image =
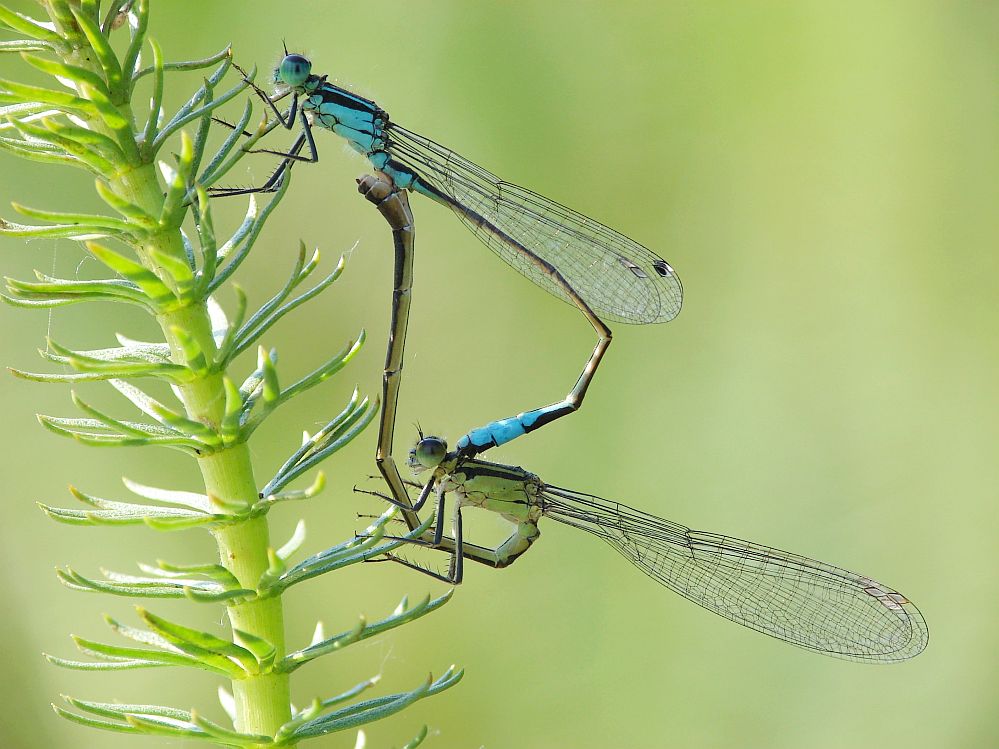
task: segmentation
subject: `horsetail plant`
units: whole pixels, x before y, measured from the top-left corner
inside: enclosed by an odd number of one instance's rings
[[[219,563],[140,565],[141,575],[106,572],[98,579],[68,568],[59,571],[60,580],[74,590],[153,600],[181,598],[225,607],[232,638],[199,631],[138,606],[139,628],[106,618],[113,632],[135,644],[127,646],[74,638],[86,661],[49,656],[51,663],[75,670],[104,671],[181,666],[210,672],[231,681],[231,692],[220,688],[220,700],[233,725],[218,725],[195,710],[66,698],[71,708],[55,707],[57,714],[83,725],[130,734],[195,739],[226,747],[291,747],[308,738],[359,728],[457,684],[463,672],[452,668],[409,691],[356,701],[378,678],[368,679],[336,696],[314,699],[301,710],[290,704],[290,674],[306,663],[424,616],[448,602],[450,594],[411,605],[405,598],[390,615],[372,624],[363,620],[331,637],[318,628],[311,644],[293,651],[286,648],[281,594],[299,582],[385,554],[404,542],[384,536],[395,508],[378,517],[361,535],[293,564],[304,539],[304,521],[285,545],[271,545],[266,514],[278,503],[314,497],[324,488],[324,475],[318,471],[307,488],[287,488],[359,434],[379,409],[356,391],[340,412],[299,446],[258,493],[247,440],[276,408],[343,369],[364,343],[363,332],[305,377],[285,386],[278,377],[276,351],[259,343],[276,321],[330,287],[342,274],[344,262],[303,292],[321,262],[302,245],[286,284],[253,314],[247,314],[248,299],[230,279],[257,243],[263,228],[290,185],[289,178],[262,208],[251,195],[247,216],[224,242],[217,238],[207,189],[230,170],[266,130],[266,123],[238,148],[240,137],[253,115],[249,96],[238,123],[216,150],[208,149],[214,112],[243,93],[253,75],[233,77],[230,48],[200,60],[170,63],[147,33],[151,0],[38,0],[49,20],[31,19],[0,4],[0,29],[19,38],[0,42],[0,52],[15,55],[65,88],[48,88],[0,79],[0,151],[36,162],[81,168],[95,175],[97,194],[118,216],[55,212],[13,205],[19,213],[44,224],[27,225],[0,220],[0,236],[49,237],[79,242],[110,274],[94,280],[65,279],[39,273],[34,281],[7,280],[6,302],[17,307],[46,310],[85,302],[132,304],[155,318],[163,340],[139,341],[117,335],[117,346],[81,351],[51,340],[42,356],[64,373],[13,371],[20,378],[51,383],[106,382],[143,414],[138,422],[111,415],[73,393],[72,398],[82,417],[39,416],[46,429],[90,446],[165,446],[193,456],[204,479],[204,493],[151,487],[125,479],[125,487],[144,502],[112,501],[72,488],[83,510],[41,506],[52,519],[77,526],[144,526],[157,531],[207,529],[218,544]],[[166,74],[211,69],[201,85],[172,116],[164,111]],[[151,107],[140,119],[133,107],[137,84],[149,77]],[[237,385],[235,359],[256,346],[256,368]],[[177,402],[154,398],[139,384],[151,380],[168,384]],[[225,284],[234,300],[229,315],[215,298]],[[427,734],[425,726],[406,746],[417,747]],[[429,528],[433,517],[406,537],[415,539]]]

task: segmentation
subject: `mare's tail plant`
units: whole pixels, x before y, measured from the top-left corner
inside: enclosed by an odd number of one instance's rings
[[[229,48],[202,60],[166,63],[156,42],[147,36],[150,0],[38,0],[47,20],[30,18],[0,5],[0,30],[15,38],[0,42],[5,62],[22,62],[54,79],[51,88],[0,79],[0,151],[39,163],[39,169],[78,168],[94,174],[97,194],[116,215],[93,215],[13,206],[40,226],[0,220],[0,236],[76,240],[106,271],[106,277],[84,280],[37,274],[35,281],[8,280],[5,301],[17,307],[45,310],[92,301],[128,305],[154,317],[163,340],[139,341],[120,336],[107,348],[80,351],[50,340],[43,358],[64,368],[62,373],[14,371],[20,378],[73,386],[96,381],[109,385],[142,414],[136,421],[113,415],[73,393],[80,416],[39,416],[45,429],[93,447],[160,446],[185,452],[195,460],[205,483],[203,493],[157,488],[126,480],[125,487],[143,501],[110,500],[72,489],[82,508],[42,507],[52,519],[78,526],[142,526],[140,532],[206,529],[218,544],[219,562],[140,564],[140,575],[109,572],[94,578],[67,567],[59,577],[70,589],[145,599],[186,598],[194,604],[225,607],[230,628],[223,637],[168,620],[145,606],[137,607],[138,626],[107,618],[110,629],[131,644],[74,639],[87,660],[48,659],[65,668],[99,671],[175,667],[205,670],[232,683],[219,694],[233,725],[208,721],[198,710],[71,698],[57,713],[82,725],[137,735],[160,735],[231,747],[288,747],[309,738],[355,728],[403,709],[458,682],[463,672],[450,669],[409,691],[358,700],[377,678],[295,709],[290,700],[290,674],[310,661],[418,618],[440,607],[449,595],[412,605],[405,599],[391,614],[372,624],[361,621],[331,637],[318,630],[310,645],[290,650],[285,644],[281,593],[297,583],[384,554],[402,542],[384,537],[392,509],[373,522],[366,533],[293,564],[291,560],[303,542],[303,523],[284,545],[271,544],[266,515],[278,504],[312,497],[324,487],[320,471],[304,489],[288,487],[356,436],[376,414],[377,405],[356,394],[321,430],[305,439],[261,489],[254,476],[247,440],[275,408],[332,376],[349,362],[363,343],[363,333],[311,373],[286,386],[278,377],[275,351],[258,343],[278,319],[331,286],[342,273],[343,263],[310,287],[320,258],[301,247],[285,286],[250,315],[245,294],[228,280],[257,243],[264,224],[280,202],[290,180],[261,209],[252,198],[246,218],[227,239],[217,238],[207,191],[248,149],[238,143],[252,115],[249,98],[234,131],[227,131],[218,150],[208,149],[215,110],[245,92],[247,81],[233,74]],[[203,85],[173,114],[163,111],[165,82],[180,72],[206,70]],[[256,365],[247,377],[235,378],[236,357],[256,345]],[[173,398],[152,397],[144,383],[157,380],[168,385]],[[152,102],[147,112],[132,109],[137,85]],[[226,285],[227,313],[215,299]],[[414,747],[427,735],[425,727],[407,746]]]

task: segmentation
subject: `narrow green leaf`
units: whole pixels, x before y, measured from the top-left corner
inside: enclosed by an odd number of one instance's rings
[[[164,229],[179,228],[183,222],[188,207],[186,199],[192,173],[194,156],[194,146],[193,142],[186,132],[181,132],[181,151],[177,158],[177,169],[165,169],[161,163],[161,170],[165,174],[169,172],[173,174],[169,181],[168,190],[159,221],[160,226]]]
[[[131,281],[144,291],[153,303],[159,306],[178,301],[168,287],[152,272],[140,264],[116,252],[94,242],[87,242],[86,246],[92,255],[111,269]]]
[[[106,579],[102,581],[88,578],[67,567],[57,571],[57,577],[63,584],[72,589],[88,592],[101,592],[119,596],[170,599],[185,598],[201,602],[218,602],[239,598],[251,598],[255,595],[254,591],[237,588],[227,588],[214,581],[197,579],[171,580],[154,579],[104,571]]]
[[[54,28],[56,29],[72,43],[80,43],[76,28],[75,20],[69,5],[69,0],[46,0],[46,4],[49,15],[54,23]]]
[[[105,659],[113,659],[117,662],[128,661],[143,661],[162,666],[173,666],[192,667],[229,677],[230,670],[221,669],[184,653],[112,645],[73,636],[76,645],[83,652],[94,657]]]
[[[278,470],[275,475],[263,489],[261,493],[265,498],[271,496],[292,479],[286,477],[290,471],[297,466],[311,453],[316,451],[322,445],[329,435],[339,429],[361,408],[359,390],[355,387],[350,399],[341,412],[329,422],[315,436],[304,435],[301,447],[292,454]]]
[[[210,133],[214,133],[213,123],[211,112],[206,112],[198,122],[193,142],[193,158],[191,164],[189,181],[186,194],[185,203],[190,202],[190,186],[196,183],[201,164],[205,154]],[[213,90],[209,90],[206,96],[206,104],[210,104],[213,100]]]
[[[128,93],[130,99],[135,85],[139,56],[147,35],[149,14],[149,0],[139,0],[135,5],[135,25],[129,46],[122,60],[122,66],[123,74],[131,76],[131,88]]]
[[[46,309],[71,305],[84,301],[90,301],[89,298],[71,298],[60,299],[56,298],[39,300],[23,300],[9,297],[0,293],[0,300],[9,305],[16,308],[33,309]],[[25,372],[8,368],[10,372],[25,379],[40,381],[44,382],[49,380],[41,379],[47,376],[40,373],[33,373]],[[77,375],[72,375],[72,377],[77,377]]]
[[[56,108],[62,111],[78,113],[90,117],[99,116],[99,112],[94,102],[84,98],[60,91],[23,84],[0,78],[0,90],[7,92],[0,96],[0,103],[18,103],[29,101],[42,103]]]
[[[248,674],[258,673],[259,663],[249,650],[205,632],[186,627],[158,616],[140,607],[138,611],[140,618],[155,632],[162,636],[175,647],[204,664],[214,666],[217,670],[226,672],[233,678],[241,678]]]
[[[0,130],[14,129],[14,122],[30,122],[47,117],[64,116],[61,112],[37,102],[24,102],[17,104],[0,107]]]
[[[89,165],[72,156],[63,153],[51,147],[47,144],[33,144],[20,140],[0,137],[0,151],[4,151],[16,157],[40,163],[45,163],[84,168],[92,171]],[[0,225],[4,224],[0,219]]]
[[[276,550],[276,555],[281,559],[285,561],[295,554],[301,546],[305,539],[306,535],[306,528],[305,521],[300,519],[296,525],[295,529],[291,537],[283,546]]]
[[[254,432],[273,410],[297,395],[323,382],[346,365],[363,345],[365,334],[363,330],[358,339],[311,373],[286,389],[279,390],[274,366],[268,366],[268,360],[259,359],[264,348],[258,348],[258,360],[262,362],[259,368],[264,372],[264,390],[263,394],[264,410],[246,421],[242,433],[244,439]],[[269,370],[274,370],[274,377],[269,382],[268,375]]]
[[[54,153],[61,153],[76,160],[74,165],[86,168],[93,173],[105,177],[114,174],[118,168],[114,161],[104,155],[86,141],[76,139],[77,130],[86,132],[84,128],[61,128],[52,120],[47,118],[42,120],[41,127],[22,120],[12,120],[13,127],[25,138],[21,143],[21,148],[35,148],[35,154],[45,155],[36,149],[43,144],[52,149]]]
[[[113,235],[108,231],[95,231],[89,228],[77,224],[46,226],[36,226],[17,224],[0,219],[0,235],[17,237],[54,238],[70,239],[77,241],[83,241],[103,238]]]
[[[162,51],[158,43],[150,38],[148,42],[152,52],[154,77],[153,90],[148,118],[141,137],[144,149],[148,157],[152,157],[156,153],[153,145],[163,113],[164,75]]]
[[[225,395],[225,412],[220,427],[220,432],[223,444],[230,446],[238,443],[240,435],[240,416],[242,412],[243,402],[238,389],[228,376],[223,376],[223,384]]]
[[[282,725],[275,735],[275,740],[279,743],[286,741],[301,726],[311,721],[317,717],[326,709],[340,703],[348,701],[374,686],[380,681],[381,676],[375,676],[360,683],[343,693],[320,701],[315,698],[309,707],[294,714],[292,720]]]
[[[180,721],[188,721],[191,717],[190,712],[165,706],[141,704],[102,703],[98,702],[84,701],[63,695],[65,700],[78,709],[103,717],[112,717],[128,715],[138,715],[164,717]]]
[[[55,53],[55,49],[51,44],[44,42],[26,39],[18,39],[16,40],[10,40],[0,41],[0,54],[9,53],[40,52]]]
[[[144,524],[150,519],[154,518],[166,521],[179,519],[206,524],[212,521],[212,517],[195,511],[107,501],[108,509],[94,510],[79,510],[53,507],[38,502],[40,508],[53,520],[72,525],[107,526]]]
[[[197,301],[192,294],[194,279],[194,274],[186,259],[168,253],[153,247],[148,250],[150,259],[161,273],[168,279],[176,290],[178,297],[192,302]]]
[[[256,660],[260,672],[263,673],[269,672],[273,664],[277,654],[277,650],[273,644],[265,639],[239,629],[234,629],[234,638],[239,645],[251,652]]]
[[[281,393],[279,382],[275,365],[267,350],[262,347],[258,347],[258,369],[263,373],[263,386],[262,395],[263,401],[266,406],[276,403]]]
[[[122,377],[154,376],[174,382],[186,382],[192,378],[192,374],[185,367],[160,359],[131,357],[125,354],[122,349],[112,349],[85,351],[74,351],[62,346],[52,339],[47,340],[50,351],[41,352],[43,357],[54,362],[71,366],[78,371],[101,375],[101,379],[114,379]]]
[[[328,638],[303,649],[289,654],[280,663],[276,669],[280,672],[290,672],[319,657],[342,649],[348,645],[378,635],[424,616],[446,604],[452,597],[454,590],[452,589],[432,601],[429,595],[420,603],[411,608],[405,608],[405,600],[391,615],[378,622],[360,628],[356,627]]]
[[[53,704],[52,707],[55,713],[59,716],[70,721],[87,727],[123,733],[136,734],[144,733],[140,728],[133,726],[90,718],[73,713]]]
[[[270,736],[245,734],[224,728],[203,717],[195,711],[192,711],[192,722],[215,742],[228,746],[249,747],[259,747],[263,745],[269,745],[273,743]]]
[[[286,400],[325,381],[334,374],[342,369],[357,353],[363,346],[366,339],[366,332],[362,330],[357,339],[356,339],[318,368],[289,387],[281,393],[282,400]]]
[[[116,671],[163,667],[171,664],[161,663],[145,659],[118,659],[101,662],[93,662],[77,661],[60,658],[46,654],[43,654],[48,662],[59,667],[71,670],[90,671]]]
[[[231,45],[208,57],[196,60],[171,63],[165,63],[164,69],[170,71],[188,71],[206,68],[216,64],[227,57],[231,57]],[[137,80],[154,72],[151,65],[134,74],[134,78]]]
[[[150,646],[173,653],[177,653],[177,649],[165,638],[158,634],[149,630],[143,629],[122,624],[109,615],[104,614],[103,618],[110,628],[117,634],[125,638],[141,644]]]
[[[221,338],[217,334],[218,329],[216,328],[216,336],[217,349],[215,357],[215,368],[224,369],[234,356],[235,337],[245,317],[247,305],[246,294],[240,286],[234,283],[232,289],[236,298],[236,309],[231,322],[226,321],[226,328]],[[209,303],[213,301],[215,297],[209,297]]]
[[[110,94],[105,81],[95,73],[87,69],[62,62],[36,56],[29,53],[22,53],[22,58],[31,66],[51,76],[71,81],[79,85],[87,84],[100,91],[106,96]]]
[[[414,738],[405,744],[401,749],[415,749],[423,743],[428,734],[428,727],[424,725]]]
[[[225,92],[221,96],[198,108],[194,108],[200,102],[206,99],[208,90],[214,87],[224,75],[231,65],[231,58],[226,58],[219,67],[205,82],[201,88],[175,115],[163,128],[153,141],[153,152],[157,152],[164,142],[168,138],[190,122],[198,119],[216,110],[241,93],[247,88],[248,84],[243,80]]]
[[[104,154],[110,159],[117,162],[126,159],[125,154],[115,140],[103,134],[79,125],[71,121],[63,121],[59,119],[55,119],[51,116],[46,116],[41,119],[41,123],[44,127],[52,132],[73,140],[79,143],[91,146],[98,151]]]
[[[32,208],[16,202],[12,202],[12,207],[20,214],[29,217],[56,223],[73,224],[91,231],[124,236],[129,235],[134,228],[127,222],[113,217],[100,215],[65,213]]]
[[[251,196],[247,217],[255,216],[244,232],[246,221],[234,235],[239,235],[239,240],[231,243],[227,242],[219,251],[219,256],[229,258],[228,262],[217,274],[208,291],[213,292],[232,275],[250,253],[269,217],[280,203],[290,186],[293,170],[289,170],[286,174],[280,187],[268,204],[256,215],[256,200]]]
[[[72,356],[97,362],[114,362],[160,364],[172,364],[170,347],[165,343],[142,342],[131,340],[123,336],[118,336],[118,341],[123,344],[118,347],[88,350],[71,350],[55,343],[52,339],[48,339],[52,350],[44,354],[45,358],[60,363],[68,363],[68,357]],[[39,274],[43,279],[52,280],[45,276]],[[180,365],[174,365],[181,369]]]
[[[265,488],[265,495],[278,491],[299,476],[315,467],[350,442],[371,423],[378,411],[378,401],[369,406],[368,400],[364,399],[359,407],[339,426],[337,430],[326,435],[323,442],[316,445],[293,466],[271,480]]]
[[[306,250],[304,242],[300,242],[299,251],[292,271],[283,288],[264,304],[250,318],[244,327],[237,335],[237,340],[242,345],[240,350],[244,350],[247,344],[244,340],[284,301],[297,284],[305,264]]]
[[[255,313],[240,331],[237,339],[236,352],[240,354],[287,313],[316,296],[331,285],[342,274],[345,259],[341,257],[340,262],[333,272],[310,290],[280,307],[280,305],[293,289],[305,279],[315,268],[319,255],[317,250],[308,266],[302,267],[297,265],[285,287],[273,297]],[[304,243],[300,249],[300,262],[304,262]]]
[[[123,477],[122,480],[127,489],[134,494],[141,497],[152,501],[184,507],[202,512],[210,512],[212,508],[208,498],[205,494],[193,492],[163,489],[144,485]]]
[[[198,186],[197,191],[198,205],[199,207],[197,225],[199,236],[199,245],[202,262],[196,293],[200,296],[207,296],[217,269],[218,256],[217,243],[214,230],[210,200],[204,189]]]
[[[149,396],[140,389],[121,379],[109,379],[109,383],[143,412],[157,420],[173,435],[183,436],[197,443],[201,448],[210,449],[221,445],[221,439],[215,431],[200,422],[190,419],[171,409]]]
[[[285,501],[296,501],[310,499],[318,495],[326,487],[326,474],[322,471],[318,471],[316,477],[312,484],[307,488],[300,490],[293,490],[267,495],[260,500],[257,504],[273,504]]]
[[[65,41],[51,28],[51,24],[33,19],[11,10],[0,4],[0,22],[14,30],[27,35],[31,38],[47,42],[57,48],[61,49],[65,48]]]
[[[419,539],[433,524],[434,517],[432,513],[419,527],[397,540],[380,543],[384,533],[383,526],[377,526],[370,537],[355,539],[355,543],[348,543],[344,549],[334,554],[324,553],[304,561],[294,567],[264,591],[268,595],[279,594],[291,586],[326,573],[385,554],[398,548],[410,540]]]
[[[210,187],[215,184],[216,179],[225,174],[228,169],[223,170],[222,165],[238,143],[242,134],[251,119],[253,110],[252,100],[248,98],[245,103],[243,113],[240,118],[234,125],[230,133],[205,167],[198,180],[199,184]]]
[[[199,376],[204,376],[210,371],[208,363],[209,359],[199,342],[195,339],[184,329],[178,326],[171,326],[171,331],[184,358],[184,363],[187,368]]]
[[[293,738],[299,740],[328,734],[353,728],[382,719],[400,711],[423,698],[437,694],[460,680],[461,674],[455,680],[450,670],[445,676],[435,682],[432,677],[411,692],[377,698],[343,708],[309,722],[305,724],[295,731]]]
[[[107,87],[113,94],[113,98],[121,97],[124,102],[123,78],[122,71],[117,58],[108,40],[98,25],[96,17],[92,17],[73,9],[76,20],[88,41],[103,69]]]
[[[88,281],[79,281],[49,277],[36,272],[40,282],[31,282],[8,278],[5,279],[8,291],[21,298],[30,299],[49,299],[58,300],[73,299],[77,301],[93,300],[98,301],[125,301],[144,306],[148,306],[148,299],[134,284],[120,279],[103,279]]]
[[[131,223],[135,223],[144,231],[155,231],[159,226],[158,220],[139,206],[115,193],[104,179],[96,179],[96,190],[98,194],[108,205],[126,218]]]
[[[95,419],[71,419],[41,415],[37,415],[39,422],[47,429],[58,435],[72,438],[84,444],[99,447],[131,447],[149,445],[156,445],[178,449],[197,455],[205,451],[203,444],[177,434],[169,430],[152,425],[133,422],[123,422],[132,430],[145,430],[148,436],[144,437],[108,432],[106,425]]]

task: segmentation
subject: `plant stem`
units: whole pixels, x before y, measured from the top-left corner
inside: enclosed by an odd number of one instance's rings
[[[291,718],[289,676],[285,674],[252,675],[231,684],[236,704],[236,730],[246,733],[273,736],[281,726]],[[223,528],[215,532],[221,562],[239,581],[243,588],[254,590],[268,566],[269,531],[265,515]],[[198,460],[207,494],[229,503],[249,505],[258,497],[247,444],[239,444],[214,454],[203,456]],[[229,605],[227,610],[231,626],[267,641],[276,648],[278,660],[284,655],[284,622],[281,598],[273,598]],[[175,330],[180,329],[197,342],[206,356],[211,357],[216,351],[210,319],[205,304],[201,302],[158,316],[157,320],[177,362],[184,362]],[[224,411],[225,397],[222,374],[214,372],[182,386],[180,390],[188,417],[215,428],[219,426]],[[122,174],[112,182],[112,189],[122,197],[156,216],[163,208],[163,194],[153,164],[144,164]],[[155,250],[181,259],[185,258],[180,231],[173,229],[151,235],[137,250],[140,259],[155,272],[151,251]],[[123,112],[132,115],[125,105]]]
[[[281,726],[291,718],[289,676],[285,674],[251,675],[231,683],[236,705],[235,729],[246,733],[273,736]],[[254,590],[268,566],[269,531],[265,515],[219,529],[214,533],[221,562],[238,580],[243,588]],[[257,499],[257,490],[247,445],[242,443],[198,460],[207,494],[228,503],[250,505]],[[285,648],[283,610],[279,597],[228,605],[227,612],[232,627],[270,642],[277,649],[277,658],[283,657]],[[221,373],[211,373],[179,388],[188,416],[218,429],[224,409],[225,397]],[[180,351],[175,331],[178,327],[196,340],[207,356],[215,353],[210,320],[204,303],[161,315],[158,320],[175,356]]]
[[[271,673],[232,682],[236,706],[235,726],[238,731],[255,734],[273,735],[291,717],[289,675],[285,673]],[[261,516],[223,529],[215,533],[222,562],[243,584],[255,584],[267,567],[268,529],[265,517]],[[227,607],[232,628],[251,633],[267,640],[277,648],[279,658],[284,655],[284,632],[282,602],[278,596]],[[216,469],[227,471],[236,467],[236,462],[248,455],[244,445],[214,456],[218,465],[206,466],[207,459],[201,462],[206,474],[206,487],[212,484],[208,474]],[[236,474],[226,474],[222,479],[239,479]],[[226,454],[240,451],[240,456]]]

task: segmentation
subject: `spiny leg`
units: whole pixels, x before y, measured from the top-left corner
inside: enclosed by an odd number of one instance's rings
[[[410,487],[422,490],[424,486],[424,484],[411,480],[404,479],[403,478],[402,483],[408,487]],[[376,480],[384,478],[379,475],[368,475],[366,478],[370,480]]]
[[[281,186],[288,171],[296,161],[311,163],[318,163],[319,157],[311,127],[303,110],[301,113],[302,131],[287,153],[268,149],[253,149],[248,153],[266,153],[282,157],[282,161],[264,184],[258,187],[240,188],[210,188],[209,193],[214,196],[221,197],[229,197],[239,195],[276,192]],[[309,156],[302,156],[301,152],[307,144],[309,148]]]
[[[448,573],[445,575],[390,553],[385,554],[383,558],[368,561],[392,561],[446,583],[456,585],[461,584],[463,577],[463,539],[461,505],[456,502],[453,517],[454,549],[450,554]],[[443,529],[440,513],[443,509],[444,499],[444,492],[439,492],[438,514],[435,523],[435,541],[431,548],[436,548],[443,536]],[[402,539],[418,545],[428,545],[427,541]]]
[[[460,505],[456,505],[454,536],[444,536],[442,522],[445,492],[438,486],[438,503],[432,540],[425,537],[417,539],[402,537],[384,537],[388,539],[448,553],[450,560],[449,566],[450,574],[446,577],[415,563],[391,553],[370,561],[394,561],[438,579],[456,584],[454,569],[463,570],[462,562],[455,561],[467,559],[494,568],[503,568],[510,565],[526,552],[540,535],[536,521],[530,520],[519,523],[505,540],[495,547],[486,547],[465,542],[461,531]]]
[[[251,154],[268,154],[291,160],[312,163],[318,162],[318,154],[312,131],[312,127],[303,109],[300,113],[303,132],[310,148],[310,155],[306,156],[300,154],[303,144],[300,136],[289,151],[282,151],[263,148],[246,150],[245,152]],[[236,126],[224,119],[212,116],[212,121],[231,130],[237,130]],[[277,124],[264,124],[263,129],[263,135],[267,135],[275,128]],[[256,134],[241,130],[241,136],[252,139]],[[278,121],[283,125],[283,120]]]
[[[380,491],[360,489],[356,485],[353,490],[356,493],[364,494],[378,497],[402,509],[417,512],[423,507],[427,500],[436,483],[436,478],[432,476],[428,482],[422,486],[421,492],[415,504],[397,502],[395,497]],[[438,493],[440,496],[438,507],[439,511],[443,506],[443,491],[439,489]]]
[[[296,114],[299,110],[298,94],[288,91],[279,95],[272,99],[267,93],[253,82],[247,72],[237,64],[233,62],[233,67],[243,75],[244,80],[256,94],[271,110],[281,125],[288,130],[292,129]],[[292,93],[292,101],[288,111],[284,114],[276,107],[276,103],[289,94]]]

